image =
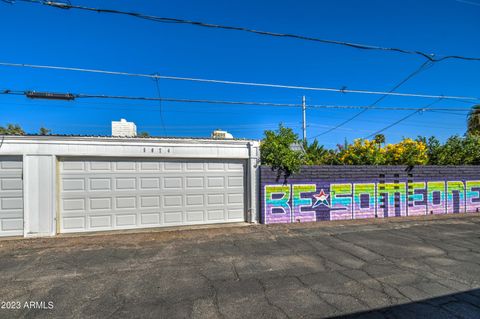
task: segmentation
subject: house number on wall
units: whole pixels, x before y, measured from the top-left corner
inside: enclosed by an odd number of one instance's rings
[[[168,154],[172,153],[172,149],[168,147],[144,147],[143,150],[144,153],[151,153],[164,154]]]

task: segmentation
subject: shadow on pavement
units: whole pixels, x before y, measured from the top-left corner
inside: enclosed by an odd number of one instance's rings
[[[409,303],[361,312],[329,318],[380,318],[433,318],[437,319],[446,318],[480,318],[480,289],[469,290],[469,291],[432,298]]]

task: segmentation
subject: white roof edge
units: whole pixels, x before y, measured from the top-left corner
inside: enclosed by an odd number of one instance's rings
[[[148,144],[161,142],[162,143],[174,143],[185,142],[197,144],[243,144],[251,142],[255,143],[259,143],[259,140],[249,139],[223,139],[201,138],[177,137],[149,137],[145,138],[135,137],[124,137],[102,136],[66,136],[48,135],[44,136],[38,135],[27,135],[23,136],[17,135],[6,135],[1,137],[0,138],[0,144],[2,140],[6,141],[8,140],[13,141],[17,140],[26,141],[30,140],[33,141],[85,141],[108,142],[143,143]]]

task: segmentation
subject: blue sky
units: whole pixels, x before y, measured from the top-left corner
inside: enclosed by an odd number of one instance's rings
[[[274,38],[239,32],[201,28],[188,25],[164,24],[122,16],[58,9],[20,2],[13,5],[0,2],[0,24],[3,30],[0,61],[103,69],[143,73],[284,84],[385,91],[389,89],[423,63],[422,58],[392,53],[369,51],[282,38]],[[351,0],[299,1],[192,1],[71,1],[76,4],[143,12],[148,14],[308,35],[323,38],[433,52],[442,55],[480,56],[480,5],[455,0],[393,1]],[[40,126],[48,127],[58,134],[110,134],[110,121],[125,118],[136,123],[139,131],[147,131],[153,135],[163,135],[158,103],[111,100],[81,100],[70,102],[29,100],[23,97],[1,95],[0,100],[0,125],[17,122],[28,132],[37,133]],[[162,102],[165,130],[168,136],[208,136],[213,129],[220,128],[232,132],[235,137],[260,139],[264,129],[274,129],[281,121],[301,134],[301,113],[299,109],[250,106],[224,106]],[[155,82],[151,79],[0,67],[0,89],[27,90],[121,95],[156,96]],[[231,86],[160,80],[161,96],[182,98],[300,103],[303,94],[311,104],[367,105],[373,102],[378,96]],[[403,86],[397,91],[446,95],[480,96],[480,62],[448,60],[435,65]],[[443,140],[453,134],[463,134],[466,128],[464,115],[430,112],[416,115],[384,132],[388,142],[396,142],[404,136],[435,135]],[[341,128],[321,137],[319,141],[329,147],[367,135],[407,115],[410,111],[369,111]],[[314,136],[339,123],[357,111],[311,109],[307,115],[309,136]],[[388,97],[379,105],[420,107],[432,102],[427,99]],[[465,103],[443,100],[435,105],[439,107],[469,107]]]

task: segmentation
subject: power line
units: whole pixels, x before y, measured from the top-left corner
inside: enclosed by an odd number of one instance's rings
[[[457,111],[447,111],[431,109],[429,111],[433,112],[434,113],[448,114],[461,116],[465,116],[465,114],[458,113]]]
[[[41,4],[60,9],[72,9],[102,13],[125,15],[162,23],[168,23],[187,24],[202,27],[246,32],[266,36],[296,39],[327,44],[339,45],[362,50],[374,50],[388,52],[392,52],[420,56],[432,62],[438,62],[449,59],[457,59],[471,61],[480,61],[479,57],[470,57],[455,55],[449,55],[436,59],[434,54],[424,52],[417,50],[410,50],[399,48],[385,47],[370,45],[342,41],[325,39],[309,36],[287,33],[282,33],[259,30],[243,27],[230,26],[183,19],[167,17],[162,17],[133,12],[124,11],[112,9],[106,9],[91,7],[81,6],[63,2],[35,0],[15,0],[17,1]],[[7,3],[13,3],[16,2],[12,0]]]
[[[388,129],[396,125],[413,116],[421,112],[431,110],[430,107],[436,103],[440,102],[443,99],[437,99],[439,100],[433,102],[429,104],[424,108],[417,110],[398,120],[379,130],[373,133],[366,137],[366,139],[373,137],[378,134],[383,132]]]
[[[177,98],[159,97],[161,98],[153,97],[135,96],[113,95],[83,94],[85,93],[69,93],[76,99],[116,99],[129,100],[152,101],[158,101],[180,103],[193,103],[208,104],[231,105],[267,106],[278,107],[286,107],[301,108],[303,104],[285,103],[259,102],[257,101],[235,101],[219,100],[199,99]],[[421,108],[415,107],[400,107],[396,106],[382,107],[377,107],[353,105],[337,105],[307,104],[306,107],[313,109],[370,109],[388,111],[425,110],[425,107]],[[459,108],[445,107],[443,108],[431,108],[427,111],[433,110],[442,111],[462,111],[469,112],[472,108]],[[13,90],[5,89],[0,91],[0,94],[7,95],[24,95],[28,92],[26,91]]]
[[[447,95],[422,94],[412,93],[389,92],[365,90],[355,90],[343,88],[342,89],[319,87],[312,87],[293,85],[287,85],[249,82],[233,81],[210,79],[197,78],[147,74],[112,71],[71,67],[41,65],[12,63],[6,62],[0,62],[0,66],[19,67],[27,68],[46,69],[81,72],[102,74],[126,76],[136,77],[153,78],[183,81],[191,81],[196,82],[235,85],[258,87],[266,87],[284,89],[304,90],[315,91],[322,91],[342,93],[368,94],[375,95],[383,95],[407,97],[430,98],[438,99],[439,98],[448,99],[465,100],[480,101],[480,97],[453,96]]]
[[[366,108],[347,119],[343,121],[337,125],[321,133],[316,135],[311,138],[312,139],[325,135],[341,127],[355,119],[361,115],[368,111],[368,109],[373,107],[379,103],[389,95],[383,95],[376,100],[376,101],[371,104],[369,108]],[[415,76],[420,73],[427,68],[428,64],[429,65],[433,63],[431,61],[427,60],[419,67],[405,78],[394,86],[391,90],[387,91],[390,93],[394,92],[397,89]]]

